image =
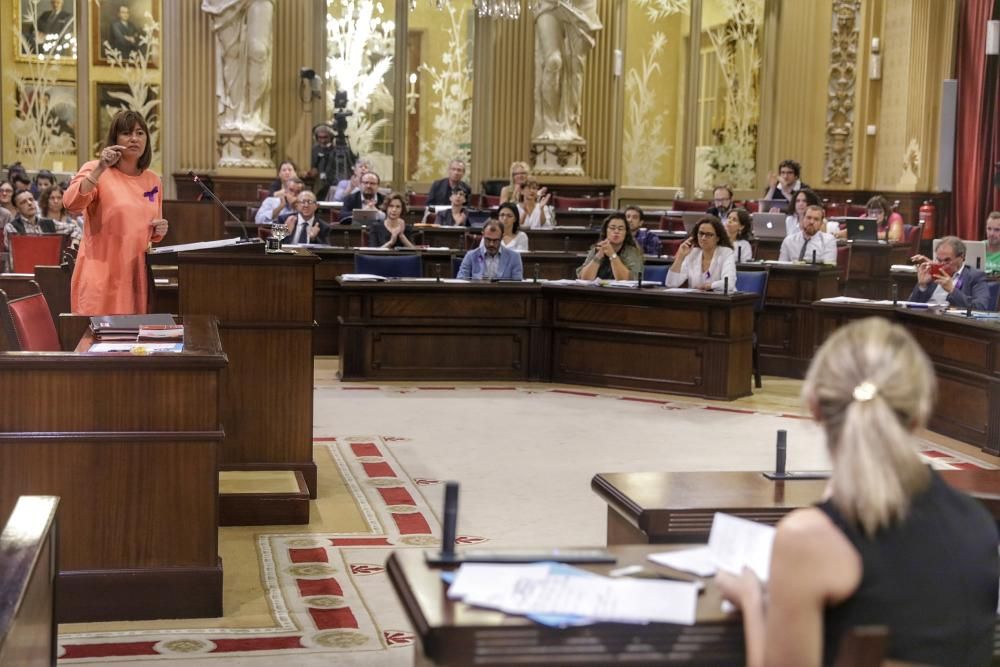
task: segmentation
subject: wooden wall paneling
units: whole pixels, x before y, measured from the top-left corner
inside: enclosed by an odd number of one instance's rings
[[[493,178],[509,178],[510,163],[516,160],[530,161],[530,144],[533,116],[534,82],[534,24],[530,17],[525,17],[518,21],[494,21],[492,26],[495,36],[493,52],[487,66],[477,62],[477,76],[486,76],[492,83],[492,122],[491,133],[492,157],[487,174],[482,174],[482,179]]]
[[[620,145],[616,142],[615,117],[616,100],[620,95],[620,85],[613,74],[615,39],[621,14],[613,0],[599,0],[597,11],[604,28],[597,34],[595,47],[589,52],[586,65],[581,108],[581,133],[587,142],[587,153],[584,160],[584,170],[587,178],[599,181],[608,181],[613,173],[614,153],[620,153]]]
[[[164,154],[164,172],[195,170],[201,172],[214,169],[217,159],[215,121],[216,117],[214,36],[209,16],[201,11],[201,0],[169,0],[164,4],[164,51],[168,58],[164,74],[164,147],[170,141],[173,145]],[[173,162],[168,165],[168,155]]]

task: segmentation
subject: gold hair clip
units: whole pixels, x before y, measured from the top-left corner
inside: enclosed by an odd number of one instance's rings
[[[853,399],[860,402],[865,402],[874,398],[877,393],[877,388],[875,384],[866,380],[855,387],[853,391]]]

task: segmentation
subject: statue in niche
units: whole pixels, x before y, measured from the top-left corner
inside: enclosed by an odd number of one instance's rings
[[[201,10],[212,16],[212,25],[216,40],[216,93],[218,102],[219,130],[224,131],[236,131],[243,134],[272,133],[269,121],[270,108],[273,0],[202,0]]]
[[[596,12],[596,0],[537,0],[533,7],[535,23],[535,106],[533,136],[536,141],[581,141],[580,124],[581,94],[586,56],[594,46],[596,32],[604,28]]]

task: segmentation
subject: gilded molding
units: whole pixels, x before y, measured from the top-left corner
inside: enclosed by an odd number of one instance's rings
[[[829,73],[827,96],[827,114],[824,167],[824,183],[851,184],[853,176],[852,159],[855,96],[857,76],[859,31],[861,0],[834,0],[831,36],[831,61]]]

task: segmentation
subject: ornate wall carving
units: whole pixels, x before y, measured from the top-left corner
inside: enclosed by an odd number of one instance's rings
[[[861,0],[835,0],[833,7],[831,43],[831,59],[828,78],[824,168],[823,183],[851,184],[853,176],[853,133],[855,114],[855,100],[858,60],[859,26],[861,11]]]

